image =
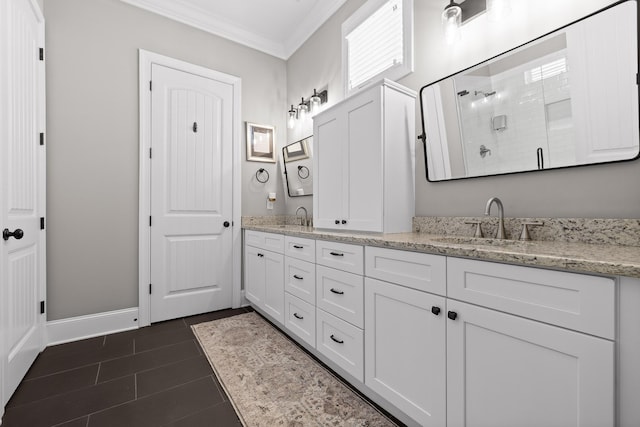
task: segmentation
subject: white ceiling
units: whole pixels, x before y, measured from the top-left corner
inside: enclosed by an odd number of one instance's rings
[[[121,0],[124,2],[147,10],[256,49],[285,60],[298,49],[346,0]]]

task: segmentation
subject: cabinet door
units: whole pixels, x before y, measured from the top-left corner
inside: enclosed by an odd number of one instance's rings
[[[264,254],[266,251],[250,246],[245,245],[245,254],[244,258],[245,268],[244,282],[245,292],[245,297],[251,302],[260,307],[264,304],[265,290],[265,267]]]
[[[314,117],[314,146],[313,165],[314,169],[313,210],[314,226],[320,228],[340,228],[345,226],[341,225],[343,205],[343,164],[345,136],[344,127],[343,109],[337,108]]]
[[[266,251],[261,251],[264,255],[264,268],[265,292],[263,309],[276,320],[283,325],[284,321],[284,255]]]
[[[605,427],[614,425],[614,342],[452,300],[447,300],[447,310],[457,315],[455,320],[447,319],[447,427],[472,426],[510,427],[515,426],[591,426]]]
[[[382,87],[377,87],[357,95],[345,104],[347,142],[345,146],[347,150],[344,160],[347,164],[343,184],[343,217],[347,222],[344,227],[349,230],[383,232],[383,187],[384,173],[382,161],[383,145],[382,136],[383,132],[382,91]]]
[[[365,278],[365,384],[423,426],[441,427],[445,425],[446,405],[446,389],[445,298],[373,279]]]

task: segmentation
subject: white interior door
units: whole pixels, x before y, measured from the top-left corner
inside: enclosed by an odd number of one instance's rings
[[[231,228],[233,208],[232,204],[233,172],[232,162],[233,114],[233,86],[227,82],[201,76],[153,63],[151,70],[152,85],[151,98],[151,252],[151,322],[232,307],[232,281],[233,242]]]
[[[1,263],[0,284],[0,316],[2,329],[2,374],[0,378],[2,389],[2,407],[6,403],[43,347],[44,316],[40,313],[40,300],[44,300],[45,264],[44,231],[40,229],[40,217],[44,215],[44,164],[45,158],[44,147],[40,145],[40,134],[44,126],[44,63],[40,60],[39,49],[43,46],[44,20],[36,3],[25,0],[2,0],[0,7],[0,41],[1,45],[0,74],[0,228],[3,232],[3,238],[0,242]]]

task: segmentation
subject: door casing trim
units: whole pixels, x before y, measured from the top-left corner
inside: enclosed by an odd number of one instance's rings
[[[231,228],[232,236],[232,308],[241,307],[242,296],[241,291],[241,137],[242,133],[241,120],[241,78],[152,52],[139,49],[139,124],[139,144],[140,148],[139,163],[139,300],[138,304],[139,310],[138,325],[141,327],[150,325],[150,300],[149,287],[151,274],[149,217],[151,210],[150,196],[151,182],[151,160],[148,155],[151,144],[151,95],[150,84],[152,63],[228,83],[233,86],[233,159],[232,220],[234,224]]]

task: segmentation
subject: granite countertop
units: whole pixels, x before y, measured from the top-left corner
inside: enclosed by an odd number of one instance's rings
[[[524,242],[516,240],[476,239],[472,237],[437,235],[418,232],[390,234],[377,234],[334,232],[293,225],[244,225],[242,229],[276,233],[300,237],[334,241],[443,255],[472,258],[482,260],[559,269],[576,272],[626,276],[640,279],[640,246],[537,241]]]

